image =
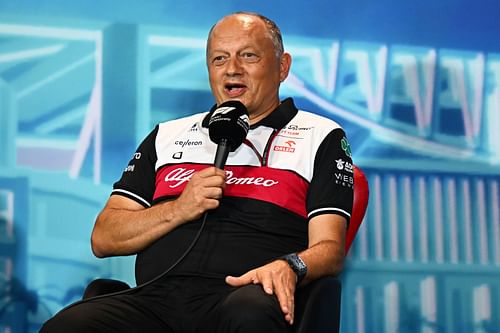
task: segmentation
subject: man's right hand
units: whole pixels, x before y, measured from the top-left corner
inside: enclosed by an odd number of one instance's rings
[[[213,167],[208,167],[210,168],[203,169],[193,174],[190,180],[181,194],[174,202],[173,208],[175,211],[174,213],[180,217],[182,221],[186,222],[200,218],[205,211],[219,207],[219,199],[222,197],[225,186],[226,176],[224,170]]]

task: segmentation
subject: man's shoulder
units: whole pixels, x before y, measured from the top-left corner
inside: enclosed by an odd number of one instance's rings
[[[288,126],[293,126],[294,122],[298,124],[295,126],[307,126],[317,128],[319,128],[330,131],[336,129],[342,129],[341,125],[332,119],[322,115],[317,114],[313,112],[299,109],[296,116],[289,122]]]

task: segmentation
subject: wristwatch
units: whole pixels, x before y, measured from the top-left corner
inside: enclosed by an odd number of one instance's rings
[[[298,284],[303,280],[306,275],[307,271],[307,267],[305,263],[297,254],[298,253],[291,253],[278,258],[279,259],[284,260],[289,264],[290,268],[294,271],[297,276],[297,284]]]

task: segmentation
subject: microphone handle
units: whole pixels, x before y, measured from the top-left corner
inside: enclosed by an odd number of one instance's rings
[[[223,138],[222,138],[218,144],[214,162],[214,166],[220,169],[224,169],[230,150],[230,145],[227,139]]]

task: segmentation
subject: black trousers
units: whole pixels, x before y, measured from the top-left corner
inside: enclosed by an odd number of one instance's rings
[[[249,285],[238,288],[228,286],[223,279],[211,279],[195,277],[181,278],[169,277],[133,292],[87,301],[61,311],[45,323],[40,332],[45,333],[113,332],[184,333],[252,333],[258,332],[275,333],[291,333],[291,327],[285,320],[276,297],[264,293],[261,285]]]

